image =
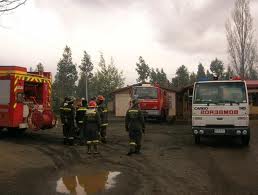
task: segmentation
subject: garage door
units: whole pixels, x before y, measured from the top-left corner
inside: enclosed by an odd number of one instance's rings
[[[125,116],[126,114],[127,109],[129,108],[129,104],[130,98],[129,94],[116,94],[115,101],[115,106],[116,116]]]

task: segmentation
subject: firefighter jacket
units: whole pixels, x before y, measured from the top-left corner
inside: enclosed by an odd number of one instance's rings
[[[142,111],[138,108],[133,108],[133,107],[127,111],[125,121],[125,127],[127,131],[131,131],[144,132],[145,130],[145,126],[144,117]]]
[[[99,105],[98,105],[97,109],[100,115],[101,121],[101,127],[107,126],[108,124],[108,110],[105,104],[103,103]]]
[[[97,109],[95,108],[88,108],[85,113],[83,123],[87,130],[94,130],[98,131],[100,130],[101,120],[100,115]]]
[[[75,111],[75,110],[72,104],[64,103],[63,106],[60,107],[60,115],[62,124],[65,124],[74,125]]]
[[[76,121],[77,125],[82,125],[83,123],[84,117],[87,110],[87,108],[85,107],[79,107],[76,112]]]

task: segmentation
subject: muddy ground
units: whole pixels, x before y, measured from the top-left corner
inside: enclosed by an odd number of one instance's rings
[[[62,141],[61,127],[50,130],[34,133],[28,132],[20,136],[11,135],[2,131],[0,138],[0,194],[60,194],[64,193],[79,194],[163,194],[198,194],[203,193],[236,194],[258,194],[258,139],[257,122],[252,121],[252,133],[250,147],[242,147],[237,139],[204,139],[199,147],[194,144],[190,125],[171,125],[152,122],[147,124],[146,133],[143,140],[143,150],[141,155],[126,156],[128,148],[128,140],[123,121],[112,121],[108,130],[108,144],[100,146],[101,154],[88,156],[85,146],[63,146]]]

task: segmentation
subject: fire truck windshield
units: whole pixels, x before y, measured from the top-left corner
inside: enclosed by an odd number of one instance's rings
[[[157,88],[153,87],[136,87],[134,90],[134,95],[135,95],[140,99],[157,99],[158,97],[158,92]]]
[[[243,103],[247,103],[246,87],[245,86],[244,82],[235,82],[237,83],[229,82],[209,82],[207,83],[197,83],[195,86],[195,91],[193,104],[201,104],[203,103],[206,104],[232,103],[238,103],[236,104]]]

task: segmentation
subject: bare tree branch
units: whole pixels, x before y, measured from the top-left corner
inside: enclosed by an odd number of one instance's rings
[[[257,42],[255,38],[254,39],[254,34],[255,30],[253,26],[253,19],[250,13],[250,0],[236,0],[234,9],[233,9],[231,17],[226,23],[226,27],[228,46],[228,51],[231,61],[233,67],[238,74],[243,78],[249,78],[251,73],[254,69],[258,59],[257,54],[257,46],[256,48]]]
[[[11,11],[25,4],[27,0],[0,0],[0,12],[4,13],[10,11]]]

